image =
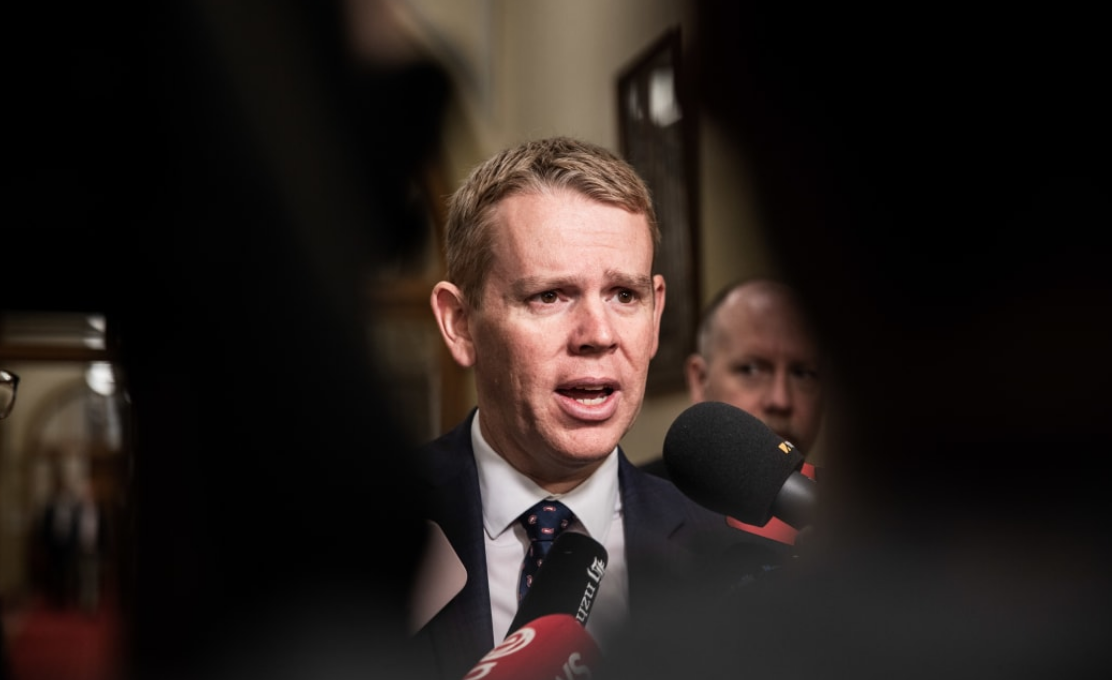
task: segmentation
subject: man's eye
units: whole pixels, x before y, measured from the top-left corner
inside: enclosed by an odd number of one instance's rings
[[[555,303],[558,299],[556,292],[552,291],[547,291],[539,294],[537,298],[540,302],[548,304]]]
[[[735,366],[735,371],[743,375],[750,376],[758,375],[761,371],[758,365],[751,363],[741,364]]]
[[[617,297],[618,301],[624,304],[632,303],[636,300],[636,296],[634,292],[628,290],[625,290],[618,292]]]
[[[816,370],[801,368],[793,369],[793,376],[799,379],[808,380],[818,380],[819,376],[818,371]]]

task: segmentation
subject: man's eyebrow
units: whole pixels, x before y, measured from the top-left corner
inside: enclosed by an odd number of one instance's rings
[[[524,297],[532,295],[540,291],[563,289],[573,285],[571,278],[557,277],[525,276],[512,282],[510,288],[512,294],[516,297]]]
[[[510,286],[511,295],[515,297],[525,297],[533,295],[541,291],[570,289],[580,287],[577,279],[573,277],[561,277],[525,276],[512,282]],[[607,270],[606,275],[608,282],[608,287],[619,287],[633,289],[646,296],[652,289],[652,277],[647,275],[638,275],[612,270]]]
[[[611,270],[607,272],[607,278],[611,280],[615,285],[640,291],[642,294],[646,294],[653,289],[652,277],[648,275],[630,274]]]

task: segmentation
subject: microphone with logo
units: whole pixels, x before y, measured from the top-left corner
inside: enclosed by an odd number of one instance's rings
[[[599,542],[584,534],[566,531],[557,537],[521,603],[504,640],[480,660],[462,680],[554,680],[568,680],[596,676],[601,658],[600,649],[585,627],[607,565],[608,553]]]
[[[676,418],[666,435],[663,447],[663,461],[673,482],[687,496],[704,507],[752,525],[763,526],[774,516],[797,530],[807,528],[814,522],[817,504],[816,482],[800,472],[804,459],[791,443],[783,439],[757,418],[737,407],[721,402],[702,402],[690,406]]]

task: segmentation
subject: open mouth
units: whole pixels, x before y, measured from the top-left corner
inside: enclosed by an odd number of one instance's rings
[[[590,406],[602,404],[614,391],[613,387],[597,386],[592,386],[588,387],[577,387],[560,389],[556,390],[559,394],[572,399],[583,405]]]

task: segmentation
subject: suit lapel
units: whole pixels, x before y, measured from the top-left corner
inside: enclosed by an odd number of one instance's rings
[[[622,501],[631,612],[641,603],[649,600],[663,581],[670,579],[680,572],[684,553],[672,539],[682,531],[685,523],[683,510],[677,508],[666,496],[654,492],[644,478],[648,474],[638,470],[619,448],[619,482]]]

